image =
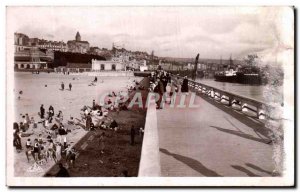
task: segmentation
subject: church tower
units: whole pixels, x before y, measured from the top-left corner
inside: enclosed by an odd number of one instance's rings
[[[78,31],[76,34],[75,40],[77,41],[81,41],[81,37]]]

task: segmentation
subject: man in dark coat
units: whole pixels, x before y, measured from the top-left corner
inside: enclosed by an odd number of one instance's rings
[[[41,119],[44,119],[45,110],[43,106],[43,103],[40,108],[40,113]]]
[[[86,118],[86,129],[89,131],[91,129],[92,119],[90,113],[89,113]]]
[[[185,75],[183,82],[181,90],[181,92],[185,93],[189,92],[188,81],[187,77]]]
[[[54,109],[52,105],[50,105],[49,110],[49,116],[53,117],[54,115]]]
[[[64,83],[62,81],[61,85],[61,89],[64,90]]]
[[[161,109],[161,106],[162,96],[164,92],[164,89],[163,84],[159,78],[156,86],[154,89],[154,92],[158,94],[159,96],[159,98],[156,103],[157,105],[157,109]]]
[[[60,169],[56,175],[56,177],[70,177],[69,173],[66,168],[61,164],[63,163],[59,163],[59,167]]]

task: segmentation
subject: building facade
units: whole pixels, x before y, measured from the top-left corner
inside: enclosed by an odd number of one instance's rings
[[[125,66],[122,62],[118,61],[114,61],[110,60],[112,61],[99,60],[93,59],[92,62],[92,71],[123,71],[125,70]]]
[[[37,38],[33,38],[32,42],[34,45],[32,46],[36,46],[42,49],[45,49],[54,51],[58,51],[65,52],[67,51],[67,47],[66,43],[65,43],[62,41],[50,41],[42,39],[34,40]]]
[[[22,33],[14,33],[14,40],[15,52],[23,51],[24,50],[29,47],[29,37],[26,35]]]
[[[75,40],[71,40],[67,42],[67,47],[69,52],[81,53],[85,53],[89,52],[90,46],[89,47],[89,42],[87,41],[82,41],[79,32],[77,32],[75,38]]]

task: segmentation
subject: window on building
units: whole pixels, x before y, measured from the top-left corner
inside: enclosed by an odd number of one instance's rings
[[[114,63],[112,66],[112,70],[115,71],[116,69],[116,65]]]
[[[100,68],[101,66],[101,70],[105,70],[105,65],[103,64],[101,64]]]

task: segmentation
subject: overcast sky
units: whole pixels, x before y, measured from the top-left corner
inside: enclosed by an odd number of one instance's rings
[[[156,56],[164,56],[194,58],[198,52],[202,58],[213,58],[218,59],[222,56],[223,59],[229,58],[230,54],[235,58],[241,58],[250,53],[268,54],[273,51],[278,47],[278,40],[280,35],[278,31],[278,16],[280,12],[280,8],[237,8],[197,7],[104,7],[30,7],[23,8],[19,7],[10,7],[8,10],[8,18],[16,32],[26,33],[30,37],[35,37],[53,40],[61,40],[66,41],[74,39],[77,31],[80,32],[82,40],[88,40],[91,46],[95,46],[107,48],[111,48],[113,42],[128,49],[133,50],[146,51],[150,54],[153,49]],[[272,56],[267,56],[272,60]]]

